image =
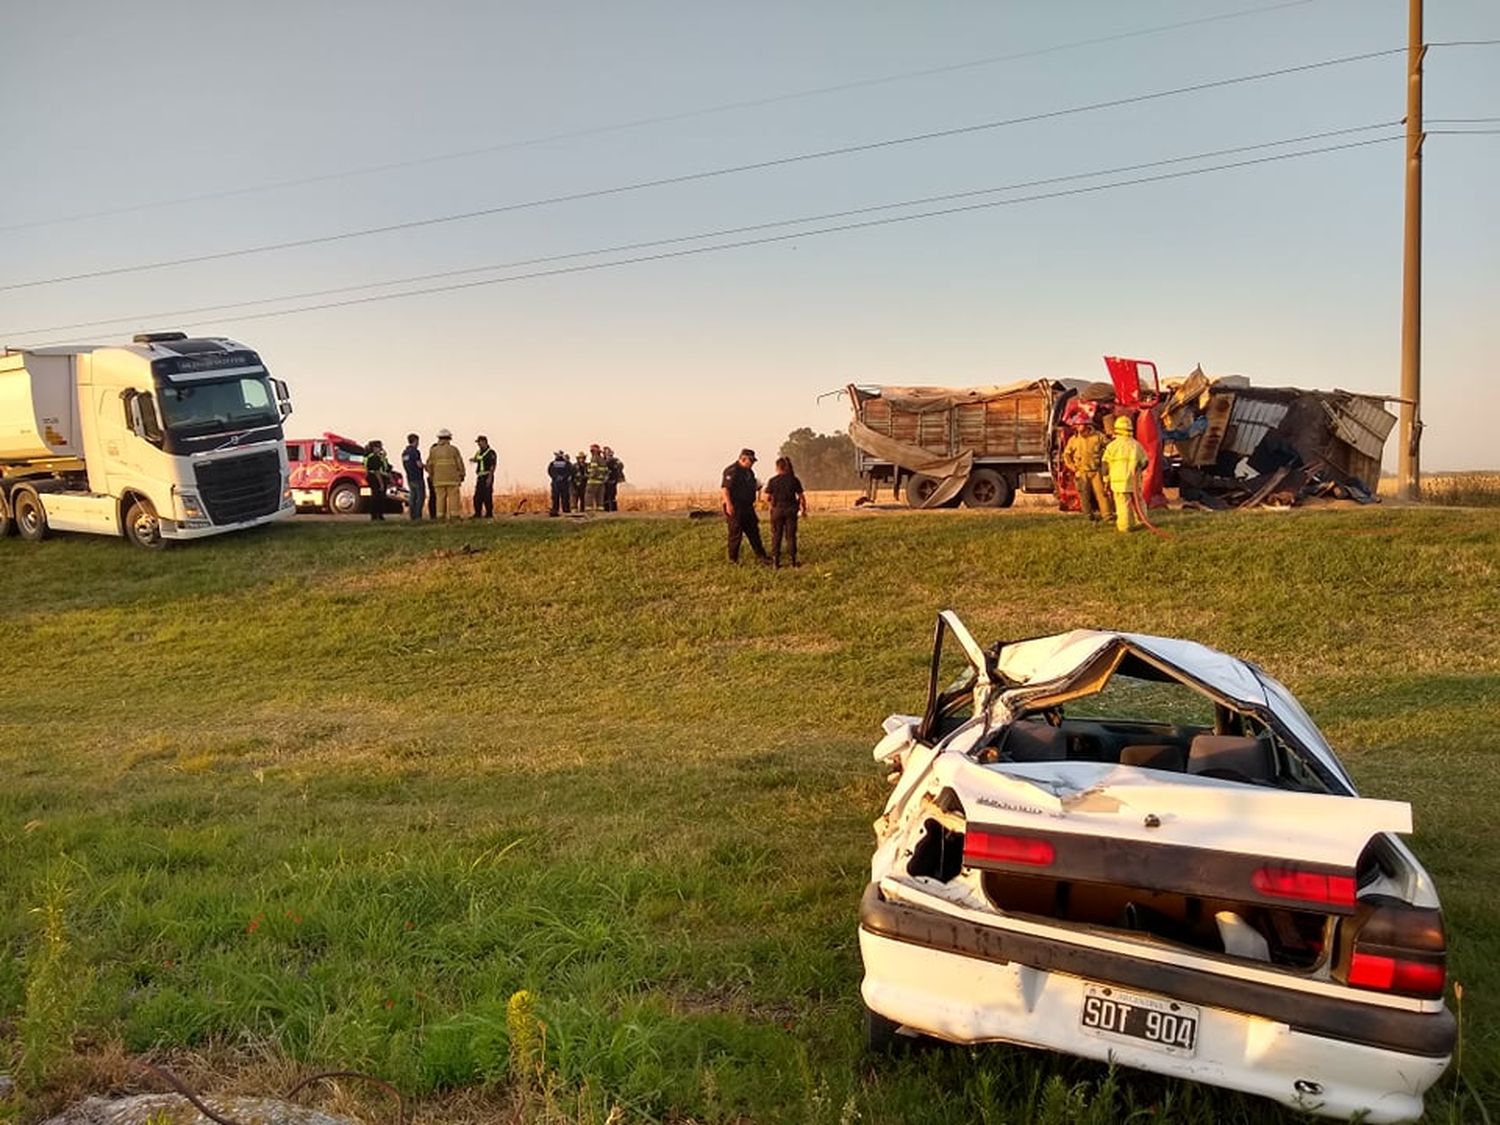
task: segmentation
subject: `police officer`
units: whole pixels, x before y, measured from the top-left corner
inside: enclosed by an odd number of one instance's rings
[[[479,450],[470,459],[475,463],[474,518],[493,518],[493,486],[498,454],[491,448],[485,435],[480,435],[475,439]]]
[[[588,458],[585,452],[579,450],[572,465],[572,480],[573,506],[575,510],[581,513],[585,510],[585,505],[588,471]]]
[[[1087,415],[1077,414],[1072,421],[1074,432],[1065,445],[1062,458],[1064,465],[1073,473],[1081,511],[1092,523],[1108,517],[1110,510],[1107,490],[1101,471],[1103,454],[1106,443],[1104,435],[1096,429]]]
[[[722,506],[727,522],[728,536],[727,547],[729,561],[738,563],[742,538],[747,541],[761,564],[770,565],[771,560],[761,541],[755,503],[760,487],[753,470],[757,457],[752,449],[744,448],[736,461],[724,469],[721,479]]]
[[[571,512],[570,496],[572,485],[572,466],[564,450],[557,450],[547,468],[551,490],[550,509],[549,516],[556,517],[562,512]]]
[[[392,477],[392,468],[383,448],[383,441],[373,440],[368,443],[364,460],[364,468],[370,493],[369,506],[370,519],[383,521],[385,504]]]

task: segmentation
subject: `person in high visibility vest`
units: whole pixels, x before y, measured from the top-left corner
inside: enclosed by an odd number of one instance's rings
[[[498,459],[496,451],[490,447],[486,435],[479,435],[476,439],[478,449],[471,459],[474,463],[476,472],[474,498],[474,518],[493,518],[493,484]]]
[[[465,464],[460,451],[451,442],[452,434],[447,428],[438,430],[436,443],[430,448],[427,460],[427,466],[437,500],[437,517],[446,520],[460,516],[459,488],[465,478]]]
[[[1117,532],[1130,532],[1133,528],[1132,505],[1140,501],[1140,473],[1147,467],[1148,459],[1146,451],[1132,435],[1132,425],[1128,416],[1118,415],[1113,422],[1114,438],[1105,449],[1102,458],[1108,477],[1115,508]]]
[[[598,444],[591,444],[590,449],[590,459],[588,464],[585,506],[604,511],[604,487],[609,475],[608,465]]]
[[[383,448],[383,441],[373,440],[367,444],[364,460],[364,468],[370,493],[369,504],[369,512],[371,520],[383,520],[387,495],[392,479],[392,466]]]

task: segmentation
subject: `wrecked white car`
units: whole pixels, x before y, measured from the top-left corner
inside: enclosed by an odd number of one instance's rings
[[[1412,831],[1406,803],[1363,799],[1311,719],[1283,686],[1256,667],[1195,643],[1143,635],[1086,630],[981,648],[953,614],[939,615],[925,716],[891,716],[874,756],[890,768],[895,789],[876,827],[877,846],[859,920],[867,1026],[873,1047],[910,1033],[964,1044],[1006,1040],[1244,1091],[1324,1115],[1387,1123],[1420,1117],[1423,1094],[1443,1073],[1455,1043],[1456,1023],[1444,1004],[1446,944],[1441,912],[1430,878],[1397,834]]]

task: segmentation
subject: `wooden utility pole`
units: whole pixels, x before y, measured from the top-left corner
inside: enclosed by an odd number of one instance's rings
[[[1421,326],[1421,264],[1422,172],[1421,151],[1424,137],[1422,118],[1423,33],[1423,0],[1409,0],[1408,90],[1407,95],[1404,260],[1402,336],[1401,393],[1397,495],[1406,500],[1420,500],[1421,489],[1419,448],[1422,428],[1420,406]]]

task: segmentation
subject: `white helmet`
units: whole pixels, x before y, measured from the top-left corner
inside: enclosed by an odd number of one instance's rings
[[[437,438],[442,439],[452,439],[452,434],[450,430],[446,428],[442,428],[437,431]]]

